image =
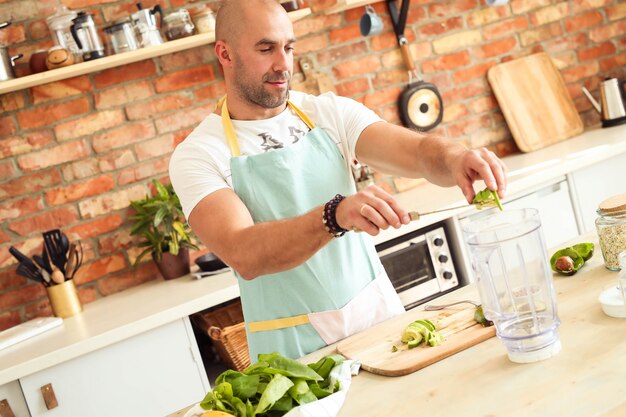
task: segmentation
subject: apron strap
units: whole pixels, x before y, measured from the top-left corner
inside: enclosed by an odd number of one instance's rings
[[[217,102],[217,108],[221,108],[221,114],[222,122],[226,138],[232,157],[237,157],[241,155],[239,145],[233,125],[227,107],[226,94]],[[288,99],[288,104],[291,108],[312,131],[315,127],[315,125],[308,116],[304,113],[290,101]]]
[[[309,129],[313,130],[315,128],[315,124],[311,121],[309,117],[297,107],[290,101],[288,99],[288,104],[301,119],[309,128]]]
[[[306,324],[310,322],[308,315],[305,314],[296,316],[276,319],[263,321],[252,322],[248,323],[249,332],[253,333],[256,332],[260,332],[285,328]]]
[[[241,155],[238,140],[237,140],[234,128],[228,112],[226,100],[226,94],[218,101],[218,106],[221,106],[221,112],[222,122],[226,137],[229,148],[233,157],[237,157]]]

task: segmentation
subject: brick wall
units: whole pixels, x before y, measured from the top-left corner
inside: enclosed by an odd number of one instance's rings
[[[166,181],[169,153],[213,107],[225,87],[210,45],[0,96],[0,324],[0,330],[35,316],[52,314],[43,287],[15,275],[15,263],[7,249],[12,244],[29,255],[41,250],[41,231],[61,227],[70,237],[81,239],[86,250],[84,266],[75,279],[84,304],[152,279],[160,279],[151,260],[134,269],[131,265],[139,251],[129,236],[129,202],[150,192],[149,181],[155,177]],[[434,1],[412,0],[406,33],[418,69],[441,89],[446,107],[444,121],[436,131],[473,147],[486,145],[502,155],[518,151],[485,78],[486,71],[497,63],[538,51],[547,51],[556,61],[587,127],[598,126],[600,119],[580,92],[581,83],[595,91],[604,76],[626,76],[626,3],[619,0],[513,0],[506,7],[486,7],[483,0]],[[317,70],[330,76],[340,94],[362,101],[391,122],[399,123],[396,100],[408,80],[383,1],[373,6],[384,17],[385,29],[378,37],[362,38],[358,25],[363,7],[327,16],[321,11],[335,4],[335,0],[307,0],[314,14],[295,24],[298,55],[311,57]],[[28,58],[33,51],[53,45],[44,18],[53,14],[58,0],[0,0],[0,21],[12,19],[13,25],[0,32],[0,43],[11,44],[11,52],[26,54],[17,69],[19,76],[28,74]],[[93,12],[100,27],[134,11],[134,0],[61,0],[68,8]],[[378,183],[392,192],[403,191],[421,182],[377,175]],[[185,0],[144,0],[146,8],[158,3],[166,10],[187,5]],[[188,3],[189,7],[205,3],[215,8],[216,1]]]

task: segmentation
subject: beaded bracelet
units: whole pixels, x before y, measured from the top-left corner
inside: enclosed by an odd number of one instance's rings
[[[339,203],[345,198],[343,195],[338,194],[332,199],[326,203],[323,212],[323,222],[327,231],[336,238],[343,236],[348,230],[343,228],[339,226],[336,220],[336,210]]]

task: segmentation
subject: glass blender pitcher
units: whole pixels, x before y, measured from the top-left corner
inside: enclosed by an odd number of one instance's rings
[[[514,362],[527,363],[546,359],[557,354],[561,348],[558,330],[560,323],[557,313],[555,292],[538,211],[534,209],[523,209],[497,212],[470,222],[463,227],[466,243],[469,249],[472,268],[476,281],[485,317],[494,322],[498,336],[504,343],[507,349],[509,359]]]
[[[72,20],[77,17],[77,13],[68,9],[64,5],[60,5],[55,14],[46,19],[47,25],[54,41],[56,45],[71,52],[74,56],[75,60],[82,56],[82,54],[71,33]]]
[[[81,52],[84,60],[87,61],[103,57],[105,56],[104,47],[96,30],[92,15],[84,12],[79,12],[76,18],[73,19],[73,23],[70,28],[72,36]]]

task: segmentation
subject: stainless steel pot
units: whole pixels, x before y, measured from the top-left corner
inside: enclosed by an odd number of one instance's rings
[[[14,56],[10,56],[7,46],[0,46],[0,81],[8,80],[15,78],[14,65],[15,67],[15,61],[24,56],[21,53]]]

